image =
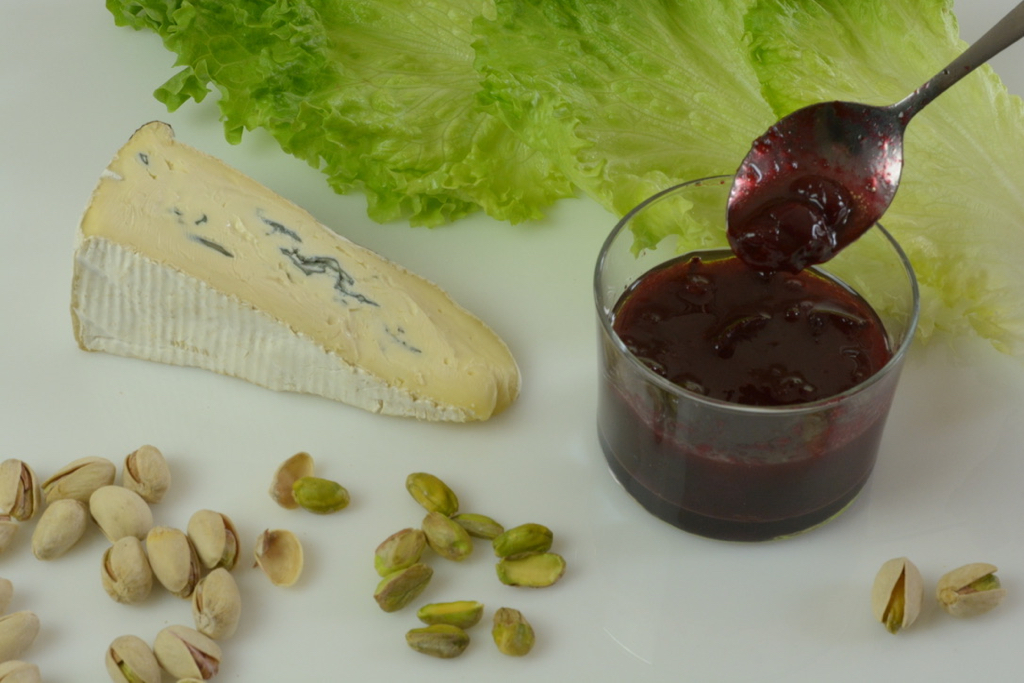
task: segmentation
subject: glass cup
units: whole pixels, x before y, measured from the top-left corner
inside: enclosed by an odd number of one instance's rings
[[[620,220],[605,242],[596,265],[594,287],[600,336],[598,430],[601,445],[614,478],[650,513],[686,531],[717,539],[744,541],[770,540],[802,532],[831,520],[854,501],[872,471],[903,362],[917,323],[920,296],[912,267],[897,242],[878,224],[829,262],[814,268],[851,288],[875,310],[884,326],[893,356],[878,372],[841,394],[812,402],[783,406],[751,406],[722,401],[689,391],[653,372],[628,350],[613,328],[615,308],[624,292],[647,271],[686,253],[728,250],[725,220],[731,175],[687,182],[653,195]],[[644,235],[668,235],[652,248],[636,248],[633,228],[639,225]]]

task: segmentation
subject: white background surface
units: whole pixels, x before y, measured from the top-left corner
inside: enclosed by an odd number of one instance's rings
[[[978,346],[954,354],[945,347],[915,348],[908,362],[873,479],[854,507],[825,529],[784,542],[756,545],[718,543],[687,535],[647,516],[608,475],[595,435],[596,337],[590,289],[593,261],[613,218],[587,200],[561,202],[546,221],[514,227],[479,218],[431,231],[369,222],[362,196],[336,197],[317,172],[283,153],[266,136],[250,133],[239,147],[224,142],[213,98],[170,115],[149,93],[172,73],[173,59],[154,34],[116,28],[99,1],[5,0],[0,23],[0,195],[3,247],[0,257],[0,457],[24,458],[43,479],[74,458],[98,454],[117,461],[144,442],[159,446],[170,460],[174,481],[166,500],[153,508],[157,523],[183,527],[194,510],[208,506],[231,516],[242,534],[246,558],[264,527],[290,527],[306,545],[306,570],[296,587],[275,588],[245,560],[235,571],[244,595],[244,624],[225,645],[220,681],[422,680],[643,681],[946,681],[1019,679],[1024,663],[1020,635],[1024,620],[1024,459],[1024,375],[1019,364]],[[514,350],[525,378],[522,397],[504,416],[480,425],[438,425],[383,418],[317,398],[280,394],[206,372],[80,351],[72,338],[68,309],[74,229],[101,170],[137,127],[154,118],[172,123],[179,139],[223,159],[304,207],[340,232],[432,279],[492,325]],[[412,610],[385,615],[374,603],[373,548],[392,531],[419,524],[422,512],[403,490],[406,473],[432,471],[457,489],[465,510],[489,514],[509,526],[533,520],[550,526],[570,568],[561,584],[541,592],[512,589],[497,582],[486,546],[460,566],[434,558],[435,579],[421,600],[476,599],[487,604],[486,622],[471,631],[474,642],[460,659],[441,662],[408,650],[403,633],[418,625]],[[50,683],[103,682],[105,646],[126,632],[149,640],[167,623],[191,623],[190,606],[158,589],[143,606],[116,605],[101,588],[98,563],[107,543],[95,528],[66,557],[45,564],[31,556],[29,524],[0,561],[0,573],[16,584],[11,610],[32,609],[43,621],[40,636],[28,654]],[[894,638],[870,617],[868,593],[877,566],[898,554],[912,557],[931,588],[940,574],[968,561],[994,562],[1011,595],[997,611],[969,622],[948,618],[929,598],[916,627]],[[316,457],[319,474],[344,482],[354,498],[349,510],[326,518],[278,508],[265,493],[276,465],[299,449]],[[491,645],[488,620],[499,605],[520,608],[536,627],[539,645],[524,661],[503,657]],[[964,38],[971,41],[1014,4],[1008,0],[965,0],[959,3]],[[1012,91],[1024,94],[1023,44],[994,62]]]

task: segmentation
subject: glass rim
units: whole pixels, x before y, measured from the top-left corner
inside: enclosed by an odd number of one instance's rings
[[[920,292],[916,274],[908,257],[898,242],[879,220],[870,228],[880,231],[893,249],[908,278],[911,290],[912,304],[905,334],[885,365],[860,383],[838,394],[809,402],[779,406],[763,406],[735,403],[693,392],[656,373],[631,352],[612,327],[612,317],[603,302],[602,276],[610,248],[615,240],[627,227],[632,218],[643,209],[667,196],[684,188],[712,182],[730,181],[734,175],[716,175],[679,183],[664,189],[646,198],[621,217],[602,244],[595,267],[593,282],[593,293],[599,321],[604,333],[611,339],[617,351],[623,354],[641,375],[664,391],[682,396],[705,405],[739,413],[771,415],[796,415],[816,412],[829,405],[841,402],[868,389],[898,369],[915,337],[920,311]]]

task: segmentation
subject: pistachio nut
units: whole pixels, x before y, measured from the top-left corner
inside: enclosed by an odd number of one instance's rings
[[[102,486],[113,484],[116,476],[116,466],[110,460],[100,457],[85,457],[73,461],[59,470],[42,483],[42,493],[48,505],[60,499],[75,499],[87,504],[92,493]]]
[[[937,600],[945,611],[956,617],[967,617],[979,615],[989,611],[995,607],[1005,598],[1006,592],[995,573],[998,567],[985,563],[972,563],[948,572],[939,579],[936,590]]]
[[[209,637],[216,640],[230,637],[236,630],[239,622],[241,610],[241,596],[235,579],[227,569],[219,566],[201,579],[196,586],[192,596],[192,610],[196,628],[200,632]]]
[[[171,475],[169,467],[165,458],[159,449],[150,445],[144,445],[126,456],[123,467],[123,486],[137,493],[149,503],[157,503],[161,501],[169,488],[171,481]]]
[[[56,500],[45,508],[37,523],[32,536],[32,551],[39,560],[52,560],[64,554],[80,540],[86,531],[89,517],[87,505],[78,499],[67,498]]]
[[[0,662],[18,659],[32,644],[38,634],[40,625],[38,617],[31,611],[23,610],[0,617]]]
[[[451,601],[453,602],[435,603],[428,604],[418,608],[417,617],[427,625],[440,624],[446,624],[455,626],[465,629],[472,627],[479,622],[482,616],[484,607],[482,603],[475,601]]]
[[[172,625],[160,630],[154,640],[153,651],[161,667],[171,675],[178,678],[186,678],[190,677],[208,680],[218,673],[222,654],[221,649],[215,641],[194,629],[179,625]]]
[[[145,543],[150,565],[154,576],[168,591],[181,598],[190,598],[201,574],[198,556],[187,535],[179,529],[165,526],[155,526],[147,534]]]
[[[469,635],[462,628],[446,624],[435,624],[426,627],[413,629],[407,632],[406,639],[409,646],[418,652],[432,656],[447,659],[456,657],[462,654],[468,646],[470,641]]]
[[[545,552],[550,549],[553,543],[553,534],[551,530],[543,525],[532,523],[527,523],[507,530],[493,539],[492,543],[495,555],[499,557],[508,557],[514,555],[531,552]]]
[[[871,594],[872,611],[875,619],[881,622],[889,632],[894,634],[902,629],[910,626],[917,618],[921,609],[923,594],[923,580],[917,567],[906,557],[897,557],[884,563],[876,575]]]
[[[350,499],[349,492],[337,482],[314,476],[305,476],[296,480],[293,484],[293,497],[298,506],[317,514],[330,514],[341,510],[348,506]]]
[[[472,539],[464,528],[450,518],[436,511],[427,512],[421,526],[428,544],[433,550],[446,559],[454,561],[462,561],[471,554],[473,547]]]
[[[112,544],[103,554],[101,572],[102,584],[105,590],[115,601],[125,604],[137,604],[146,599],[151,592],[153,581],[153,574],[142,543],[136,536],[125,536]]]
[[[0,553],[5,552],[10,546],[15,536],[19,526],[19,522],[13,519],[10,515],[0,514]]]
[[[407,528],[394,533],[382,542],[376,549],[374,559],[374,567],[378,574],[382,577],[419,562],[426,545],[426,536],[421,529]]]
[[[386,612],[393,612],[402,609],[423,592],[433,575],[432,567],[422,563],[417,563],[386,576],[379,582],[374,593],[374,598],[382,610]]]
[[[314,460],[308,453],[299,452],[284,461],[276,470],[271,484],[270,493],[273,500],[286,509],[294,509],[298,507],[293,494],[293,484],[300,478],[314,475]]]
[[[144,499],[135,492],[120,486],[108,485],[99,488],[90,496],[89,503],[90,514],[108,540],[112,543],[125,536],[134,536],[143,540],[153,525],[153,517],[151,509]]]
[[[240,545],[238,533],[231,519],[227,515],[211,510],[203,509],[195,512],[190,518],[186,528],[187,533],[203,566],[210,570],[221,566],[231,571],[237,563]]]
[[[547,552],[542,553],[537,552],[517,555],[502,559],[496,566],[498,578],[504,584],[512,586],[538,588],[550,586],[557,582],[564,574],[566,567],[565,560],[558,554]]]
[[[414,499],[429,512],[437,512],[446,516],[453,516],[458,510],[459,502],[455,493],[440,479],[434,475],[420,472],[408,475],[406,482],[406,488]]]
[[[13,595],[13,583],[8,579],[0,577],[0,615],[5,614]]]
[[[160,666],[150,646],[139,637],[132,635],[126,635],[116,638],[108,647],[105,660],[108,673],[113,683],[162,683],[162,672]]]
[[[465,528],[471,536],[488,540],[492,540],[504,532],[503,526],[491,518],[484,515],[471,513],[458,513],[451,518]]]
[[[17,660],[8,661],[0,663],[0,683],[42,683],[40,671],[37,665]]]
[[[285,587],[293,585],[300,577],[304,564],[304,555],[302,546],[295,534],[290,531],[282,529],[266,530],[258,537],[254,551],[256,564],[268,577],[274,585]]]
[[[512,656],[523,656],[529,653],[535,643],[535,635],[532,627],[519,611],[511,608],[503,607],[496,611],[493,619],[492,636],[495,643],[501,653]]]
[[[41,507],[41,491],[35,474],[31,467],[19,459],[8,459],[0,463],[0,514],[8,515],[18,521],[27,521],[32,519]]]

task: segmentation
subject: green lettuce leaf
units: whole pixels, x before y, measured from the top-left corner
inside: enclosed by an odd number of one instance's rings
[[[472,23],[484,6],[483,0],[353,0],[342,2],[327,0],[106,0],[117,24],[158,32],[183,68],[154,93],[172,111],[190,99],[201,101],[213,86],[220,92],[219,103],[227,139],[238,143],[245,130],[267,129],[285,151],[322,170],[338,193],[359,189],[367,194],[369,215],[380,222],[403,217],[418,225],[438,225],[481,209],[498,219],[516,222],[541,217],[542,209],[558,198],[575,193],[571,185],[545,156],[523,143],[501,121],[476,105],[479,77],[473,67]]]

